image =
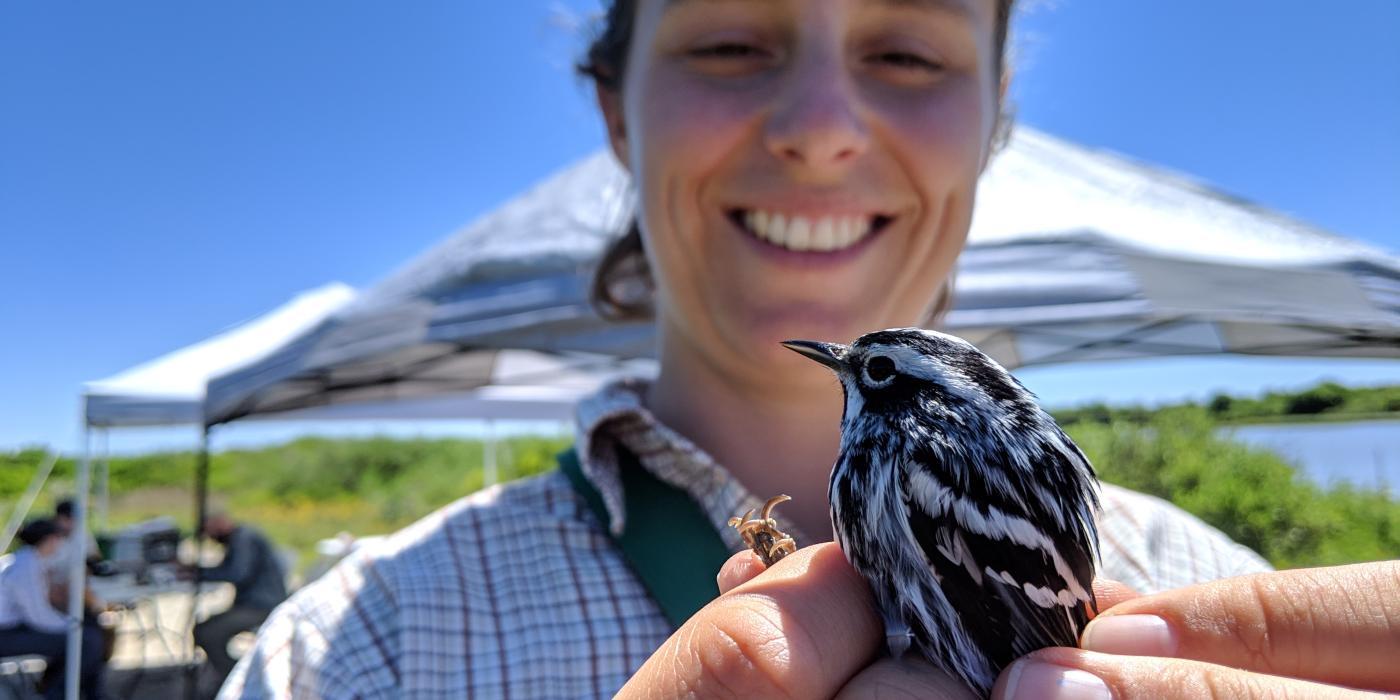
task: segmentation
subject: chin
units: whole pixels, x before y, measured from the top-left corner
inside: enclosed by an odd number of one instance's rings
[[[746,308],[747,322],[739,334],[745,346],[761,350],[764,357],[781,358],[785,366],[789,352],[779,344],[784,340],[803,339],[845,343],[867,332],[880,329],[879,321],[857,313],[850,309],[808,302],[790,304],[775,308]]]

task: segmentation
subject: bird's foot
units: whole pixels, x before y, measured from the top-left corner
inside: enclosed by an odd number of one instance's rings
[[[744,541],[760,558],[769,567],[797,549],[795,540],[777,527],[776,520],[771,517],[772,510],[779,504],[791,499],[786,495],[780,495],[769,499],[762,508],[758,518],[753,517],[754,511],[750,510],[743,515],[731,518],[727,523],[736,529]]]

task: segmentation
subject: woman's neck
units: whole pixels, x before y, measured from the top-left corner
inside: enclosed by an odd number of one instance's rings
[[[764,499],[784,492],[794,499],[780,508],[776,517],[793,522],[811,542],[798,542],[801,546],[831,539],[827,486],[830,470],[839,450],[842,398],[836,381],[783,384],[768,376],[762,383],[741,380],[699,356],[687,343],[667,343],[664,330],[660,346],[660,373],[645,399],[650,411],[664,424],[687,437],[727,469],[757,497]]]

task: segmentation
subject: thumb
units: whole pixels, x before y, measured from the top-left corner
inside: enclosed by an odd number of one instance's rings
[[[1002,673],[992,693],[993,700],[1024,700],[1029,699],[1060,700],[1183,700],[1212,697],[1245,700],[1273,700],[1279,698],[1305,698],[1325,700],[1344,700],[1379,697],[1371,693],[1279,676],[1273,676],[1202,662],[1170,658],[1118,656],[1056,647],[1034,653],[1015,662]]]
[[[753,551],[746,549],[731,556],[720,569],[716,579],[720,594],[722,595],[747,582],[765,570],[765,566],[759,558]]]

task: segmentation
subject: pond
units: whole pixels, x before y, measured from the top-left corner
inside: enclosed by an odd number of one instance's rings
[[[1271,450],[1298,466],[1313,481],[1323,486],[1343,479],[1359,486],[1396,488],[1400,483],[1400,421],[1391,420],[1357,421],[1359,422],[1268,424],[1222,428],[1220,433],[1251,445]]]

